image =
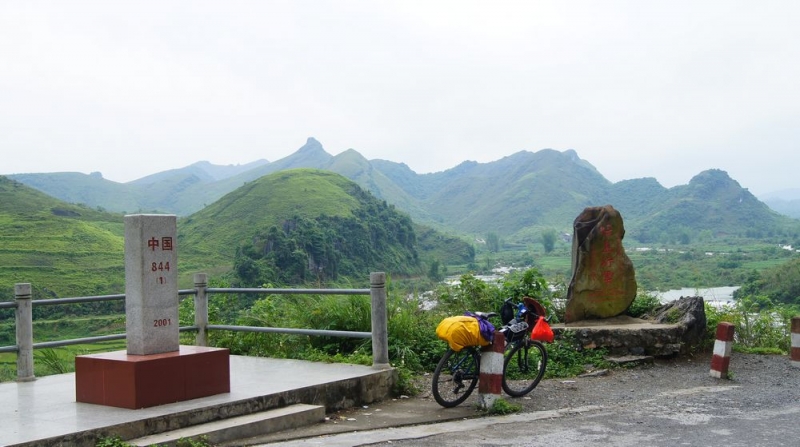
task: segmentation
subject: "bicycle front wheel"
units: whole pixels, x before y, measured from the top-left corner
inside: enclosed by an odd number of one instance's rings
[[[505,356],[502,380],[502,388],[509,395],[515,397],[521,397],[532,391],[538,384],[544,376],[548,357],[544,345],[540,342],[527,339],[514,344]]]
[[[433,375],[432,382],[432,393],[436,401],[442,406],[448,408],[454,407],[465,401],[475,388],[479,377],[480,360],[476,351],[466,348],[458,352],[448,349],[439,362]]]

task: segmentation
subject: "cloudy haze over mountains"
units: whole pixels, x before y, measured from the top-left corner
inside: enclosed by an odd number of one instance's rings
[[[0,174],[39,172],[102,172],[105,178],[123,183],[202,160],[223,165],[282,159],[297,150],[309,135],[318,138],[333,155],[353,148],[367,158],[402,162],[418,173],[445,171],[468,159],[486,163],[523,150],[573,149],[612,181],[653,176],[666,188],[687,183],[696,173],[713,168],[724,170],[757,195],[797,187],[795,174],[800,162],[800,91],[794,86],[799,76],[800,2],[651,1],[570,2],[330,1],[259,2],[171,1],[69,2],[33,1],[0,3],[0,147],[4,156]]]

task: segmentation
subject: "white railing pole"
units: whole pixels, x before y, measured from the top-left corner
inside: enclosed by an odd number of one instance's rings
[[[208,346],[208,337],[207,333],[208,317],[208,306],[207,283],[207,274],[203,273],[196,273],[194,277],[195,294],[194,298],[195,316],[195,326],[197,326],[196,343],[197,346]]]
[[[372,333],[373,368],[380,369],[389,368],[388,343],[388,327],[386,301],[387,295],[385,285],[386,275],[382,272],[374,272],[370,274],[370,285],[371,307]]]
[[[32,306],[31,283],[17,283],[15,287],[16,313],[16,340],[18,349],[17,356],[17,381],[22,382],[35,380],[34,368],[32,314]]]

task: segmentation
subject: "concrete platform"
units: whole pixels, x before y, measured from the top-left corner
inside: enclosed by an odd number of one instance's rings
[[[606,348],[611,355],[620,356],[630,355],[637,356],[645,355],[663,357],[678,355],[687,348],[686,344],[685,335],[688,329],[682,325],[658,323],[622,315],[611,318],[599,320],[587,320],[566,324],[553,324],[552,329],[558,335],[564,333],[571,333],[584,349]]]
[[[393,369],[377,370],[367,366],[236,356],[230,356],[231,392],[227,393],[136,410],[76,402],[75,373],[41,377],[31,382],[0,382],[0,446],[94,446],[98,439],[117,435],[128,440],[201,424],[298,404],[321,405],[329,412],[379,401],[387,397],[396,377]]]

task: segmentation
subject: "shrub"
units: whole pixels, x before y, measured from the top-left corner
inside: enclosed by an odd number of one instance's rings
[[[710,349],[714,345],[717,325],[722,322],[727,322],[735,325],[734,344],[734,349],[741,352],[766,353],[776,353],[785,354],[789,352],[791,345],[790,332],[792,316],[798,313],[798,306],[789,306],[782,304],[773,304],[765,297],[752,297],[748,296],[737,299],[733,305],[723,307],[718,309],[706,303],[707,331],[708,337],[703,346]]]
[[[661,305],[660,299],[654,295],[644,292],[639,292],[632,303],[629,307],[627,313],[630,317],[638,318],[652,311]]]
[[[552,343],[546,345],[548,354],[548,360],[545,378],[573,377],[584,372],[587,365],[591,365],[597,368],[607,368],[612,365],[603,359],[607,354],[607,350],[603,348],[593,349],[584,349],[577,341],[572,333],[568,332],[562,332],[560,336]]]

